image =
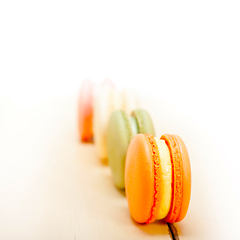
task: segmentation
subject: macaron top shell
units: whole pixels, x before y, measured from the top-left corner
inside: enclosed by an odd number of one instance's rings
[[[145,223],[153,219],[153,211],[155,190],[154,175],[153,149],[148,137],[143,134],[138,134],[134,136],[129,145],[126,158],[125,175],[126,195],[131,216],[132,216],[134,220],[140,223]]]
[[[110,117],[107,132],[107,140],[108,156],[109,164],[111,168],[114,183],[118,189],[124,189],[125,187],[124,175],[125,171],[125,160],[127,149],[131,139],[132,139],[133,135],[131,124],[128,114],[124,110],[119,110],[113,112]]]
[[[79,101],[78,112],[78,123],[79,133],[81,140],[81,141],[86,142],[92,141],[93,135],[92,125],[93,109],[93,97],[94,87],[93,82],[89,79],[85,79],[82,83],[80,91]]]

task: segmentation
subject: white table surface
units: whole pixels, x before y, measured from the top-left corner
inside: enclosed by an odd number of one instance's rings
[[[171,239],[167,225],[161,221],[146,225],[137,224],[130,217],[124,192],[118,191],[113,184],[109,167],[104,165],[97,159],[94,144],[82,144],[78,142],[77,125],[77,102],[75,98],[66,97],[56,98],[46,100],[33,108],[26,109],[21,108],[9,99],[2,99],[0,107],[1,116],[0,125],[0,142],[1,146],[0,157],[0,213],[0,239],[8,240],[17,239],[109,239]],[[198,125],[195,121],[184,114],[169,102],[148,98],[143,101],[143,107],[147,107],[152,117],[156,128],[157,136],[167,133],[179,134],[186,143],[190,155],[192,171],[192,195],[189,211],[185,219],[181,223],[173,224],[176,228],[180,239],[238,239],[238,217],[240,213],[236,190],[225,170],[224,161],[219,150],[206,131]]]

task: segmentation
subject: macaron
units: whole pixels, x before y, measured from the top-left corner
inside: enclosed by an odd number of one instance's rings
[[[94,140],[96,147],[98,157],[104,162],[107,162],[108,157],[107,150],[107,128],[110,116],[113,111],[123,109],[128,109],[128,111],[132,111],[138,107],[138,101],[132,101],[130,106],[130,101],[126,101],[124,95],[119,91],[109,85],[104,85],[101,89],[95,101],[94,110],[94,118],[93,122],[94,136]],[[133,92],[130,94],[128,94],[128,97],[136,98],[136,96]]]
[[[118,110],[113,112],[110,117],[107,130],[107,151],[109,164],[111,169],[114,183],[117,188],[121,189],[125,189],[125,181],[124,177],[125,173],[125,162],[128,146],[131,140],[136,134],[141,133],[147,133],[155,135],[153,124],[151,118],[148,113],[148,112],[143,109],[135,109],[130,115],[124,110]]]
[[[79,99],[78,112],[78,127],[80,139],[83,142],[91,142],[93,139],[92,118],[93,116],[93,104],[94,86],[93,82],[89,79],[85,79],[82,83],[80,91]]]
[[[84,79],[81,86],[78,104],[78,127],[80,139],[83,142],[93,142],[93,122],[94,102],[95,100],[102,87],[108,85],[114,88],[114,85],[110,78],[105,78],[100,84],[96,84],[91,81],[90,79]]]
[[[187,213],[189,205],[191,193],[191,170],[189,157],[187,149],[182,139],[176,135],[165,134],[160,138],[156,138],[149,134],[137,134],[131,141],[129,145],[126,158],[125,173],[125,181],[126,195],[131,216],[136,222],[143,223],[150,223],[163,218],[168,223],[178,222],[184,219]]]
[[[131,113],[136,107],[140,105],[138,101],[138,98],[137,98],[135,93],[132,90],[128,89],[124,89],[121,94],[122,96],[122,100],[123,108],[127,113],[127,114],[131,115]]]

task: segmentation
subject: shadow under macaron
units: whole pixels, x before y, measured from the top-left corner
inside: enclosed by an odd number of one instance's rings
[[[170,235],[171,237],[171,233],[169,229],[169,231],[166,231],[166,227],[167,223],[163,220],[159,220],[154,222],[154,223],[149,224],[143,223],[137,223],[131,216],[131,219],[134,225],[138,228],[145,233],[149,235]]]

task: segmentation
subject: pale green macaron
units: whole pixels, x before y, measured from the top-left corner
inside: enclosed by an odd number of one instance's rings
[[[123,110],[114,111],[111,115],[109,121],[107,131],[107,150],[109,163],[112,173],[114,183],[118,189],[125,189],[125,182],[124,178],[125,172],[125,160],[128,147],[131,140],[136,134],[141,133],[147,133],[155,136],[155,132],[151,118],[148,113],[148,112],[143,109],[137,109],[132,112],[131,116],[129,115]]]

